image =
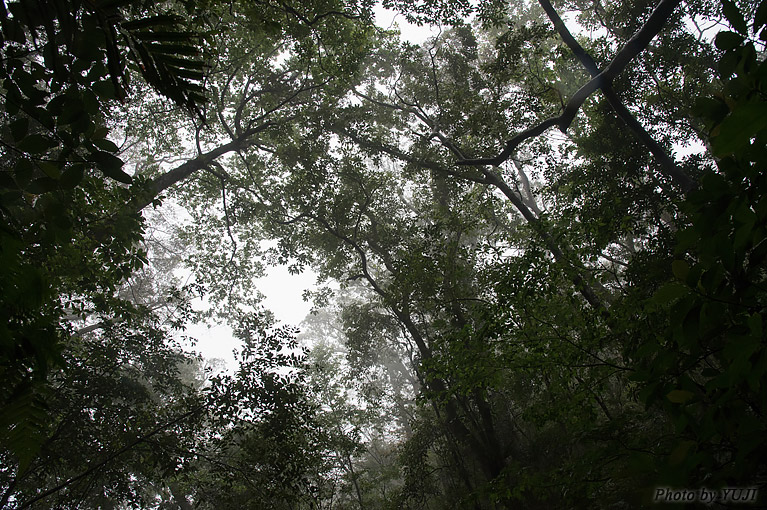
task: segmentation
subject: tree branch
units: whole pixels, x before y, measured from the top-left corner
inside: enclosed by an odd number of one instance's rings
[[[240,151],[255,144],[254,136],[272,126],[274,124],[270,121],[247,130],[235,139],[228,143],[215,148],[192,159],[159,176],[149,183],[148,192],[142,197],[131,202],[128,206],[130,210],[138,212],[148,206],[161,193],[176,184],[184,180],[193,174],[209,166],[214,161],[219,157],[230,152]]]
[[[82,473],[69,479],[55,487],[41,493],[19,506],[19,510],[30,507],[35,503],[57,492],[90,475],[110,462],[153,436],[195,414],[203,409],[203,406],[199,406],[170,421],[159,426],[120,449],[106,457],[103,461],[96,463]]]
[[[695,182],[682,170],[676,164],[668,154],[628,109],[620,99],[610,83],[605,83],[601,88],[602,92],[617,115],[648,149],[661,165],[661,171],[679,185],[685,192],[695,187]],[[600,74],[599,68],[594,60],[583,48],[572,35],[557,12],[548,0],[538,0],[540,4],[565,43],[571,50],[590,74],[595,77]]]
[[[557,126],[562,132],[566,132],[583,103],[596,90],[611,86],[612,80],[625,68],[628,63],[640,53],[663,27],[675,8],[682,0],[661,0],[643,26],[618,52],[610,63],[577,91],[568,102],[563,112],[560,116],[550,118],[520,133],[508,140],[503,151],[496,157],[458,160],[457,164],[462,165],[475,166],[488,165],[497,166],[508,160],[519,145],[526,140],[538,136],[551,127]]]
[[[219,171],[215,171],[211,168],[207,169],[216,176],[221,181],[222,201],[225,218],[224,218],[228,234],[233,246],[232,254],[230,260],[230,264],[234,259],[237,249],[237,243],[231,229],[233,221],[230,217],[226,199],[226,180],[227,176],[225,171],[221,165],[214,160],[210,165],[217,167]]]
[[[446,174],[458,178],[481,184],[489,184],[486,178],[452,170],[448,168],[436,161],[430,160],[423,158],[417,158],[403,151],[397,147],[392,146],[376,141],[365,139],[344,128],[333,126],[330,128],[337,134],[349,138],[360,146],[376,153],[388,155],[406,163],[417,165],[427,169]]]

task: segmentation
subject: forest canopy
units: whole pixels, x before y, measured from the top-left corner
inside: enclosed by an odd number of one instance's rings
[[[767,0],[722,0],[469,2],[461,0],[250,0],[10,0],[0,3],[0,396],[0,508],[219,509],[641,508],[688,496],[688,503],[726,505],[767,502],[767,349],[764,319],[767,313]],[[305,293],[313,311],[300,325],[280,324],[264,304],[257,280],[275,264],[317,275],[317,286]],[[242,346],[228,372],[190,349],[185,329],[194,324],[226,324]],[[382,7],[417,26],[432,27],[432,37],[417,45],[375,22]]]

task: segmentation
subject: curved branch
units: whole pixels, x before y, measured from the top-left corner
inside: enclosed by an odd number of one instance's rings
[[[583,103],[590,95],[598,89],[610,88],[613,79],[625,68],[628,63],[647,47],[649,43],[663,27],[675,8],[682,0],[661,0],[643,26],[618,52],[609,64],[576,92],[568,102],[563,112],[560,116],[550,118],[508,140],[503,151],[496,157],[458,160],[457,164],[462,165],[476,166],[487,165],[497,166],[509,159],[518,146],[523,142],[531,138],[538,136],[551,127],[557,126],[562,132],[566,132]]]
[[[600,87],[608,102],[618,116],[649,150],[661,165],[661,171],[682,187],[683,191],[688,191],[695,187],[695,182],[681,169],[677,165],[663,148],[641,124],[622,102],[609,82]],[[594,77],[598,76],[600,72],[596,63],[572,35],[557,12],[548,0],[538,0],[540,4],[565,43],[576,56],[589,73]]]

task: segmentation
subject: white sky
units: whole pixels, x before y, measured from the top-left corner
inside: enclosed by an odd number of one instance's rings
[[[378,3],[374,9],[377,25],[385,29],[399,28],[402,40],[415,44],[419,44],[425,41],[429,37],[437,31],[431,27],[425,26],[420,27],[409,23],[402,15],[390,10],[384,8]]]
[[[311,303],[303,301],[303,292],[314,287],[316,276],[311,270],[298,275],[290,275],[286,266],[268,267],[266,276],[257,280],[257,288],[266,296],[262,304],[274,314],[278,323],[298,326],[310,311]],[[227,326],[219,325],[211,327],[204,325],[192,325],[187,328],[185,334],[194,338],[198,341],[194,349],[199,352],[207,359],[219,358],[224,360],[231,368],[234,364],[233,350],[239,350],[240,342],[232,336],[231,330]]]

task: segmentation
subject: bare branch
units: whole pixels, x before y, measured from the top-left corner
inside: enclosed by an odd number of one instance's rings
[[[231,229],[233,223],[229,213],[226,197],[226,180],[227,176],[225,171],[221,165],[216,161],[212,161],[208,170],[216,176],[220,180],[221,186],[223,210],[224,210],[225,218],[224,218],[228,234],[233,246],[233,249],[230,260],[230,264],[234,259],[237,250],[237,243]],[[211,167],[216,167],[218,171],[213,170]]]

